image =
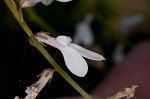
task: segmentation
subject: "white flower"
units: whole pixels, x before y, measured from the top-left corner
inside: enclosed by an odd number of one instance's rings
[[[91,28],[91,24],[94,18],[94,17],[93,13],[87,13],[87,14],[83,20],[76,24],[75,31],[73,38],[73,42],[77,44],[83,44],[85,46],[91,46],[94,42],[94,37],[95,39],[93,31]]]
[[[62,35],[55,38],[56,37],[52,37],[47,34],[43,32],[40,32],[36,34],[35,37],[39,42],[42,42],[50,45],[58,49],[62,52],[67,68],[74,74],[80,77],[83,77],[87,74],[88,68],[87,64],[83,57],[93,60],[95,60],[100,61],[106,59],[103,56],[92,51],[86,49],[80,46],[70,42],[73,40],[70,37],[66,36],[62,36]]]
[[[53,2],[53,0],[20,0],[20,4],[22,8],[25,7],[33,6],[40,2],[47,6]],[[55,1],[64,2],[68,2],[73,0],[57,0]]]

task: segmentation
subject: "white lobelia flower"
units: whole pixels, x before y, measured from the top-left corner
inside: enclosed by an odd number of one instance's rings
[[[105,58],[101,55],[94,52],[86,49],[76,44],[72,43],[71,44],[72,39],[70,37],[61,35],[62,36],[55,37],[57,38],[47,35],[49,34],[42,32],[40,32],[36,34],[35,37],[39,42],[48,44],[60,50],[63,55],[67,68],[74,74],[80,77],[84,77],[87,74],[88,68],[87,64],[83,57],[93,60],[102,61],[100,60],[105,60]]]
[[[33,6],[40,2],[47,6],[53,2],[53,0],[20,0],[20,4],[22,8],[24,7],[28,7]],[[64,2],[68,2],[73,0],[57,0],[55,1]]]

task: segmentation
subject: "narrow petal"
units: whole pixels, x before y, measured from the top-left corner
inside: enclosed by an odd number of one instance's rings
[[[56,1],[63,2],[68,2],[73,0],[58,0]]]
[[[41,0],[42,3],[47,6],[53,2],[53,0]]]
[[[97,61],[105,60],[105,58],[101,55],[92,51],[86,49],[80,46],[73,43],[72,42],[69,46],[73,48],[79,52],[83,57],[93,60],[99,60]]]
[[[62,53],[67,67],[72,73],[80,77],[83,77],[87,74],[88,68],[87,64],[83,57],[75,50],[72,48],[69,47],[64,50],[60,50]]]

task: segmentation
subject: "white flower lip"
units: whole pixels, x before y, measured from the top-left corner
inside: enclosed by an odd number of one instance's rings
[[[88,66],[84,58],[83,57],[93,60],[102,61],[100,60],[105,60],[105,58],[101,55],[92,51],[86,49],[76,44],[70,42],[72,41],[70,37],[62,35],[55,38],[50,36],[44,32],[40,32],[36,34],[35,37],[39,42],[45,43],[50,45],[60,50],[63,55],[64,59],[65,62],[67,67],[71,72],[77,76],[82,77],[83,77],[87,74],[88,70]]]

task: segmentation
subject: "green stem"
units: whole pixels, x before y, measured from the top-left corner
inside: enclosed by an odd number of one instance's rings
[[[26,23],[23,19],[22,13],[18,13],[20,12],[18,11],[14,1],[12,0],[4,0],[6,4],[12,13],[15,17],[16,19],[27,34],[28,35],[30,39],[30,43],[38,49],[41,53],[52,65],[60,74],[71,86],[72,84],[72,87],[78,91],[81,95],[87,99],[93,99],[90,95],[81,88],[69,75],[61,68],[49,54],[44,48],[36,39],[32,39],[32,38],[34,35]]]

